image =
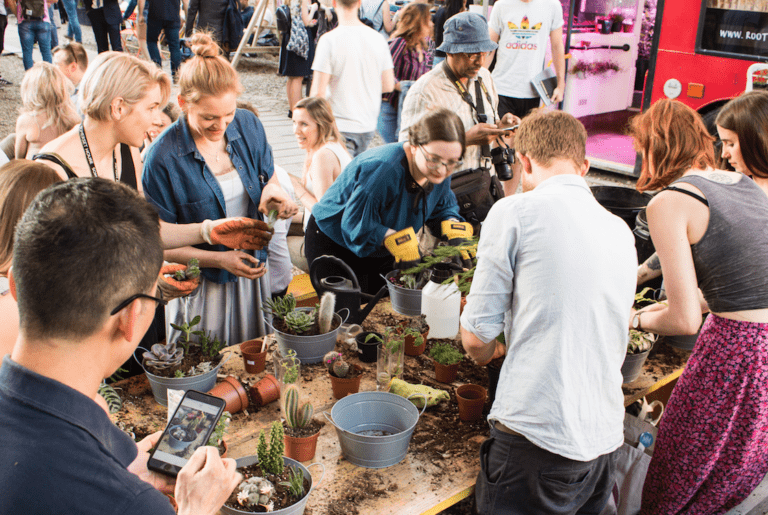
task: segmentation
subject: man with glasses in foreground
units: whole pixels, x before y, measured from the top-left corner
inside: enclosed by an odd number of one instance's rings
[[[0,500],[0,513],[76,513],[171,514],[175,513],[163,492],[174,493],[181,514],[215,514],[241,479],[233,459],[221,459],[215,447],[200,447],[181,471],[174,486],[164,477],[147,471],[148,452],[159,437],[159,432],[137,444],[111,422],[106,412],[94,402],[100,382],[111,375],[132,354],[154,316],[157,303],[162,303],[156,287],[163,258],[158,216],[152,207],[132,190],[116,182],[98,179],[75,179],[54,185],[39,194],[17,226],[9,285],[19,307],[20,335],[11,355],[4,357],[0,373],[0,484],[5,485]]]
[[[467,149],[462,170],[485,168],[491,169],[490,145],[497,145],[502,137],[505,145],[511,146],[511,132],[501,129],[519,124],[519,119],[511,114],[500,119],[497,113],[498,101],[496,87],[489,71],[483,67],[484,59],[499,46],[490,40],[486,20],[476,13],[463,12],[452,17],[445,23],[443,42],[438,49],[446,53],[446,60],[418,79],[410,88],[403,105],[399,141],[408,140],[408,131],[426,112],[439,108],[446,108],[458,115],[464,125]],[[518,169],[513,178],[504,183],[504,193],[509,196],[516,191],[520,177]]]

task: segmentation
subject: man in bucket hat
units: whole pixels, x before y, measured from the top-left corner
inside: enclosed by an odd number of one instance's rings
[[[445,24],[443,42],[438,49],[446,53],[446,60],[418,79],[409,90],[402,109],[399,141],[407,141],[409,127],[416,123],[426,111],[442,107],[450,109],[458,115],[465,127],[467,148],[464,159],[464,169],[491,168],[489,146],[496,143],[498,138],[503,138],[507,145],[511,146],[511,133],[501,129],[518,124],[520,119],[510,114],[500,119],[498,115],[498,96],[491,74],[483,65],[484,59],[499,46],[490,39],[486,20],[479,14],[464,12],[451,17]],[[520,179],[519,170],[515,169],[514,178],[504,183],[505,195],[514,194]]]

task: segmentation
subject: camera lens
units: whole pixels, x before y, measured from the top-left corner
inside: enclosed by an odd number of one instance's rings
[[[510,181],[513,177],[513,171],[511,166],[514,162],[514,150],[512,149],[501,147],[498,147],[491,149],[491,156],[493,165],[497,176],[500,181]]]

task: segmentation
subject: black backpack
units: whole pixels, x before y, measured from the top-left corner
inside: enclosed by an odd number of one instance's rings
[[[20,0],[21,8],[24,19],[31,20],[42,20],[45,15],[45,0]]]
[[[287,4],[283,4],[276,9],[275,14],[276,25],[278,32],[282,35],[286,35],[290,32],[291,22],[291,17],[290,8]]]
[[[460,215],[468,222],[472,224],[475,236],[480,234],[480,224],[486,217],[493,204],[498,200],[504,197],[504,189],[496,176],[491,176],[489,170],[485,168],[479,168],[460,171],[451,175],[451,188],[456,197]]]

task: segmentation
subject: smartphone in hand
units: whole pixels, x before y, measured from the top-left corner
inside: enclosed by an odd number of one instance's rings
[[[174,413],[169,423],[163,432],[157,446],[153,450],[148,461],[148,469],[175,477],[191,457],[197,448],[207,445],[208,440],[224,410],[225,403],[223,399],[193,390],[189,390],[185,394]]]

